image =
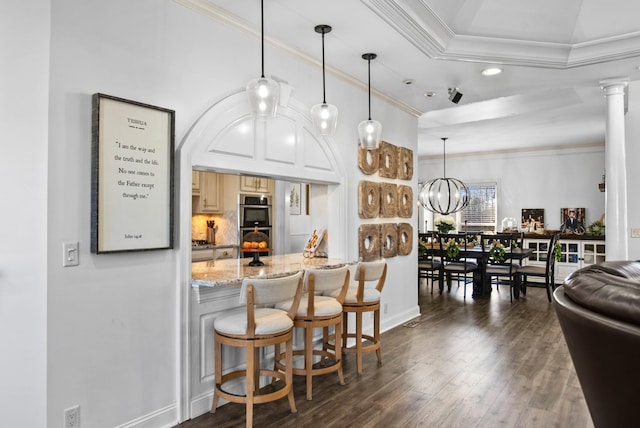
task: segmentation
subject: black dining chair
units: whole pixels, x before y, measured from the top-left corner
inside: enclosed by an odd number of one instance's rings
[[[525,296],[527,287],[532,287],[545,288],[549,302],[553,301],[551,295],[555,288],[555,264],[556,260],[555,255],[555,246],[559,239],[558,234],[553,234],[549,240],[547,251],[545,264],[544,266],[536,265],[528,265],[520,267],[519,271],[521,291]],[[544,278],[544,283],[536,282],[529,282],[528,277]]]
[[[446,278],[449,293],[451,289],[452,276],[456,276],[458,283],[462,278],[464,286],[463,296],[466,300],[466,289],[469,273],[473,274],[478,268],[477,262],[473,259],[469,259],[467,254],[466,249],[473,247],[473,239],[469,234],[465,233],[451,234],[446,233],[438,235],[440,247],[440,255],[442,262],[442,266],[443,274]]]
[[[520,267],[519,262],[510,258],[509,254],[513,249],[518,247],[523,244],[518,243],[519,234],[505,233],[499,233],[497,234],[486,234],[481,236],[481,243],[483,258],[486,262],[483,274],[489,284],[495,277],[496,290],[499,291],[499,287],[501,280],[506,278],[509,284],[510,296],[510,300],[512,303],[514,295],[519,296],[514,291],[514,287],[519,286],[519,281],[518,274]]]
[[[420,246],[424,249],[419,250],[418,271],[418,287],[420,284],[420,280],[424,278],[431,281],[431,293],[433,293],[433,285],[435,281],[438,281],[440,293],[444,290],[443,281],[443,275],[442,264],[439,257],[439,246],[438,235],[436,231],[429,231],[425,233],[419,233]]]

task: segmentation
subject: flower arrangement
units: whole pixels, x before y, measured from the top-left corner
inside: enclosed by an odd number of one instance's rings
[[[449,239],[447,243],[446,248],[447,257],[451,259],[457,259],[459,256],[459,248],[457,242],[453,239]]]
[[[453,218],[449,216],[442,216],[435,219],[434,224],[437,230],[441,233],[447,233],[450,231],[455,229],[455,222]]]
[[[498,240],[494,240],[490,248],[489,253],[490,258],[497,262],[501,262],[504,261],[506,252],[504,245],[499,241]]]
[[[598,220],[589,225],[587,229],[590,234],[592,235],[599,236],[603,234],[604,234],[605,228],[605,227],[604,223]]]

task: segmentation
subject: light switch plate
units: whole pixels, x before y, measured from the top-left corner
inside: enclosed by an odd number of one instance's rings
[[[78,242],[63,242],[63,267],[78,266],[79,264],[79,254],[78,250],[79,244]]]

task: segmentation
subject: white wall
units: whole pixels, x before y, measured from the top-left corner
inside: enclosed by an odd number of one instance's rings
[[[100,92],[176,110],[176,145],[206,107],[259,74],[259,40],[169,1],[145,0],[138,1],[56,0],[52,1],[51,72],[48,195],[51,202],[46,220],[50,228],[47,236],[48,286],[48,426],[60,426],[64,409],[79,403],[83,427],[109,427],[122,425],[169,426],[177,419],[178,298],[178,253],[191,249],[100,255],[89,254],[90,215],[91,93]],[[356,125],[366,117],[366,91],[327,75],[328,99],[341,109],[341,121],[336,139],[342,160],[348,170],[348,236],[331,236],[344,241],[348,258],[357,257],[357,182],[362,176],[357,170]],[[418,311],[415,284],[416,259],[410,256],[391,260],[384,298],[389,313],[382,316],[386,329]],[[288,79],[298,99],[310,106],[316,104],[321,77],[319,69],[268,46],[267,72]],[[385,140],[415,150],[417,119],[375,98],[372,102],[373,115],[383,123]],[[66,240],[80,241],[80,267],[61,268],[60,244]],[[30,142],[22,147],[35,147],[40,157],[43,149]],[[35,182],[43,189],[44,175]],[[23,165],[19,172],[31,171]],[[37,334],[45,336],[41,326]]]
[[[586,208],[585,223],[589,225],[603,214],[605,209],[604,194],[597,189],[604,169],[604,146],[599,148],[576,150],[557,150],[538,152],[507,154],[488,154],[484,156],[464,157],[447,156],[446,163],[447,175],[468,182],[492,181],[498,183],[498,228],[502,219],[506,217],[521,218],[521,208],[543,208],[545,212],[545,228],[558,230],[561,224],[560,209],[568,207]],[[419,162],[419,173],[422,182],[442,175],[442,159],[423,161]]]
[[[626,164],[627,176],[627,207],[628,213],[627,220],[629,228],[640,228],[640,198],[638,198],[636,185],[640,182],[640,170],[635,162],[640,159],[640,124],[640,99],[638,96],[640,93],[640,82],[631,82],[628,89],[629,97],[628,111],[625,117],[625,130],[627,165]],[[628,244],[628,256],[630,260],[640,260],[640,238],[633,238],[629,237]]]
[[[0,2],[0,94],[0,128],[2,132],[2,153],[0,157],[0,194],[3,198],[0,213],[0,340],[0,412],[3,426],[42,427],[46,425],[46,373],[47,260],[46,256],[48,203],[47,198],[47,154],[49,46],[50,15],[49,0],[12,0]]]

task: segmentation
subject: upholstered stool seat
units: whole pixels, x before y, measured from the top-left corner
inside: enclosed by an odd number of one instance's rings
[[[382,363],[380,344],[380,306],[381,294],[386,279],[387,265],[384,259],[371,262],[360,262],[356,269],[355,277],[356,285],[350,286],[346,293],[343,305],[342,340],[342,352],[347,353],[356,353],[357,374],[362,375],[362,363],[363,353],[376,351],[378,363]],[[363,334],[363,316],[364,312],[373,312],[374,316],[373,323],[373,335]],[[348,319],[352,312],[355,318],[355,328],[354,332],[349,332]],[[349,338],[355,339],[355,345],[352,349],[346,345]],[[363,346],[363,340],[371,342],[369,345]],[[336,340],[336,347],[339,345]]]
[[[244,403],[246,407],[246,427],[253,426],[253,405],[273,401],[287,396],[292,413],[297,412],[293,392],[293,373],[291,369],[293,354],[293,319],[301,298],[303,288],[302,271],[296,273],[278,277],[245,279],[242,284],[240,295],[240,303],[246,305],[242,308],[231,310],[223,313],[214,320],[215,386],[211,412],[215,413],[219,398],[235,403]],[[285,372],[260,368],[260,348],[274,345],[278,350],[280,344],[285,344],[286,350],[283,358],[287,363]],[[241,347],[245,349],[246,357],[246,368],[222,374],[222,345],[233,347]],[[274,391],[260,394],[260,376],[267,376],[284,382],[284,386]],[[225,383],[241,377],[246,377],[244,396],[224,390]],[[289,301],[288,310],[277,309],[272,307],[283,301]]]
[[[293,355],[304,355],[304,368],[293,367],[293,375],[306,375],[306,395],[308,400],[312,400],[312,384],[313,376],[334,372],[338,373],[340,384],[345,385],[342,369],[341,351],[336,352],[335,349],[341,349],[341,336],[337,338],[337,347],[330,348],[328,344],[330,338],[335,338],[335,332],[340,332],[342,323],[342,303],[348,287],[350,275],[348,265],[336,268],[317,268],[307,269],[305,273],[304,285],[305,293],[298,306],[293,323],[295,328],[303,328],[305,333],[304,349],[294,351]],[[313,333],[315,328],[322,328],[323,333],[322,344],[322,349],[314,349],[313,342]],[[276,360],[276,368],[284,370],[287,363],[283,361],[284,354],[280,354],[276,344],[276,355],[281,355]],[[281,309],[286,309],[290,307],[292,302],[284,302],[275,306]],[[321,366],[314,366],[314,357],[321,357]],[[333,360],[332,364],[327,365],[327,360]],[[329,330],[333,326],[334,334]]]

